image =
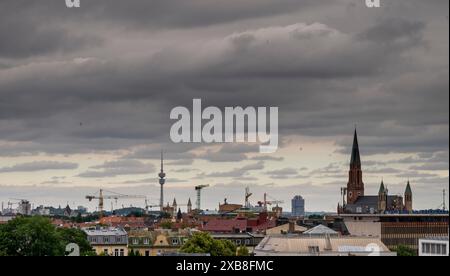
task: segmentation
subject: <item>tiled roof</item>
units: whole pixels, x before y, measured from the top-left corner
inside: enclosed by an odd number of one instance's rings
[[[240,231],[245,231],[247,227],[247,221],[245,220],[237,220],[233,219],[229,220],[216,219],[208,222],[203,228],[204,231],[219,232],[232,232],[237,229]]]

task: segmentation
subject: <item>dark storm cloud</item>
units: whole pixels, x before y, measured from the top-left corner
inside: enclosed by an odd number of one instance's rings
[[[97,151],[131,150],[124,159],[157,159],[161,148],[166,149],[166,158],[172,162],[181,162],[188,165],[196,158],[214,162],[235,162],[249,159],[249,154],[257,152],[257,146],[237,148],[225,146],[218,151],[208,151],[204,154],[193,154],[202,145],[175,145],[169,142],[170,121],[168,117],[170,109],[178,105],[190,106],[194,97],[202,98],[207,105],[226,106],[280,106],[280,131],[282,135],[295,134],[335,138],[345,154],[349,153],[353,125],[358,122],[363,154],[398,152],[410,153],[425,152],[448,152],[448,49],[441,54],[440,47],[447,46],[448,16],[448,1],[432,1],[428,4],[418,1],[394,3],[381,13],[370,11],[363,6],[362,1],[342,1],[331,4],[318,1],[226,1],[92,1],[79,10],[67,10],[61,1],[50,1],[48,6],[36,2],[7,0],[1,2],[0,17],[5,23],[14,22],[18,30],[26,30],[30,32],[3,35],[4,27],[0,27],[2,37],[13,36],[10,41],[0,44],[0,58],[18,60],[0,69],[0,139],[11,143],[0,145],[0,155],[9,156],[42,153],[87,153]],[[186,38],[171,38],[175,43],[166,43],[151,54],[125,47],[117,50],[114,43],[126,34],[137,41],[135,47],[167,29],[184,29]],[[342,15],[336,22],[324,13],[330,6],[334,8],[341,3],[356,3],[348,17],[339,10],[333,11],[333,15]],[[237,20],[245,20],[251,28],[235,30],[229,24]],[[302,20],[309,9],[317,12],[311,20]],[[425,13],[417,14],[423,5],[428,5]],[[275,15],[284,23],[279,24],[272,21]],[[18,48],[12,50],[13,43],[22,43]],[[40,56],[34,60],[20,58]],[[101,53],[92,50],[100,47]]]
[[[78,168],[78,164],[74,163],[67,162],[47,161],[35,161],[33,162],[17,164],[9,167],[4,167],[0,168],[0,173],[26,172],[32,172],[52,170],[73,170]]]

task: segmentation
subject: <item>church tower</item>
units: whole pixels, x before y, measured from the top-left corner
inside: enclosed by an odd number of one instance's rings
[[[347,204],[354,204],[359,197],[364,195],[364,184],[362,180],[362,176],[361,163],[359,148],[356,129],[355,128],[351,157],[349,175],[349,180],[347,186]]]
[[[406,211],[411,213],[413,211],[412,200],[412,192],[410,184],[410,183],[408,180],[404,195],[405,204],[404,207]]]

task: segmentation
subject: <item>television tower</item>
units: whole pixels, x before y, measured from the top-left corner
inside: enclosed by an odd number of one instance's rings
[[[163,151],[161,151],[161,172],[159,173],[160,195],[160,210],[162,213],[164,206],[164,194],[163,187],[165,183],[165,179],[166,175],[164,172],[163,154]]]

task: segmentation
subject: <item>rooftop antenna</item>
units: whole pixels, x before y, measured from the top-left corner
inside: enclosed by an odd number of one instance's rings
[[[161,212],[163,211],[164,207],[164,192],[163,187],[165,183],[166,180],[165,179],[166,175],[164,171],[164,160],[163,151],[161,151],[161,171],[158,176],[159,176],[160,192],[160,206]]]
[[[443,189],[443,211],[446,211],[446,191],[447,190]]]

